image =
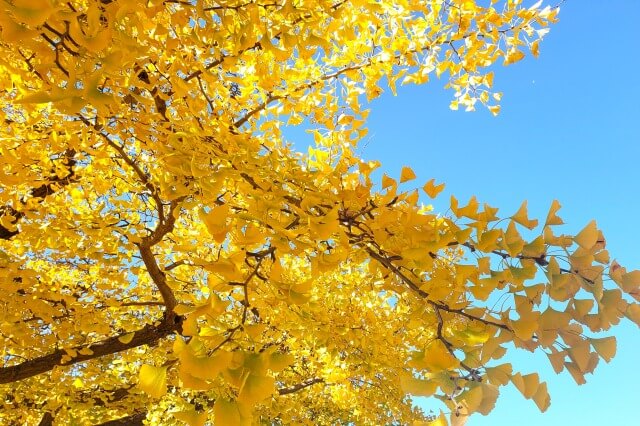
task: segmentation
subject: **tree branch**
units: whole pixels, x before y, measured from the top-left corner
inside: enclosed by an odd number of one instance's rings
[[[63,159],[63,164],[69,173],[65,177],[60,177],[52,169],[51,175],[46,179],[48,181],[36,188],[32,188],[29,193],[32,198],[42,201],[49,195],[53,194],[56,190],[68,185],[73,181],[75,174],[74,168],[76,161],[74,158],[76,151],[72,149],[68,149],[61,155]],[[24,216],[24,213],[17,210],[12,207],[8,206],[0,206],[0,216],[7,215],[13,216],[12,225],[16,225],[19,220]],[[0,224],[0,239],[9,240],[20,232],[19,230],[9,230]],[[23,205],[26,200],[22,200]]]
[[[38,426],[52,426],[53,424],[54,417],[53,417],[52,413],[47,411],[47,413],[46,411],[38,424]]]
[[[181,317],[176,317],[172,320],[165,319],[170,317],[165,316],[159,326],[148,325],[135,332],[133,338],[127,343],[123,343],[120,339],[129,333],[120,334],[99,342],[87,345],[76,346],[67,350],[77,352],[76,356],[63,362],[63,358],[68,355],[66,350],[59,349],[47,355],[23,362],[12,366],[0,368],[0,384],[10,383],[22,380],[50,371],[57,366],[67,366],[113,354],[141,346],[154,346],[162,339],[181,328]],[[83,355],[80,351],[87,352]]]
[[[172,312],[177,304],[177,300],[174,295],[172,289],[168,286],[165,273],[161,271],[157,263],[154,255],[150,246],[144,243],[138,245],[141,257],[149,274],[160,293],[166,307],[167,312]]]
[[[284,395],[291,394],[308,387],[318,383],[324,383],[324,379],[320,378],[313,378],[292,386],[278,389],[279,395]]]

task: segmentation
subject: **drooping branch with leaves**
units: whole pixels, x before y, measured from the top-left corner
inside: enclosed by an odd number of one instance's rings
[[[521,61],[526,51],[538,56],[538,44],[559,13],[556,7],[517,1],[479,2],[466,0],[389,2],[368,0],[332,1],[93,0],[89,1],[3,0],[0,6],[1,97],[0,174],[0,337],[3,353],[0,375],[0,421],[4,424],[255,424],[444,424],[493,409],[501,386],[512,383],[544,411],[551,401],[537,373],[512,371],[508,352],[515,347],[546,353],[557,374],[567,370],[580,385],[601,360],[615,356],[615,338],[604,333],[625,316],[640,324],[640,271],[629,272],[609,258],[604,237],[593,221],[575,236],[560,234],[559,203],[554,202],[544,223],[528,218],[526,203],[515,214],[500,216],[497,209],[471,199],[464,207],[453,197],[447,214],[437,215],[419,206],[424,197],[436,197],[443,187],[431,181],[412,191],[415,174],[406,166],[398,180],[385,176],[378,185],[371,176],[379,164],[358,159],[354,149],[366,133],[366,102],[398,84],[424,84],[434,76],[445,78],[453,96],[451,108],[484,106],[498,114],[500,93],[493,93],[493,64]],[[304,154],[283,137],[283,126],[303,126],[314,135],[315,144]],[[444,411],[435,419],[412,404],[415,395],[439,398]]]

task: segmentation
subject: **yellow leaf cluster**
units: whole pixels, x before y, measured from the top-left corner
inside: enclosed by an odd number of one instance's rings
[[[360,143],[367,133],[365,100],[380,96],[386,83],[394,94],[397,82],[424,84],[435,74],[453,91],[452,107],[471,110],[482,104],[497,114],[501,95],[493,92],[493,65],[523,60],[526,46],[534,56],[558,10],[539,4],[526,9],[519,1],[486,2],[433,0],[418,2],[312,0],[272,2],[224,1],[104,1],[14,0],[0,5],[0,114],[0,289],[3,295],[0,319],[3,365],[0,369],[0,424],[98,424],[106,422],[203,425],[282,424],[449,424],[459,424],[471,413],[490,413],[502,387],[511,382],[543,411],[550,405],[546,387],[535,374],[522,375],[503,362],[514,347],[545,352],[557,374],[565,370],[580,384],[602,359],[609,362],[616,353],[615,338],[601,334],[626,317],[640,325],[640,273],[611,262],[603,235],[593,221],[575,236],[558,234],[560,204],[554,200],[541,230],[524,204],[510,217],[473,197],[464,205],[452,196],[449,211],[439,215],[423,205],[415,171],[406,165],[397,176],[374,177],[380,163],[359,159]],[[434,418],[415,408],[411,396],[425,396],[441,402],[442,413]],[[286,127],[301,126],[313,136],[306,151],[290,143]],[[427,196],[435,199],[445,188],[433,178],[421,187]]]

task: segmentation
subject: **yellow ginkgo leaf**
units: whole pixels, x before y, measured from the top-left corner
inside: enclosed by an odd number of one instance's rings
[[[118,338],[119,341],[124,344],[127,344],[131,342],[135,334],[136,333],[131,332],[123,335],[119,337]]]
[[[193,409],[183,411],[175,412],[171,413],[176,419],[180,420],[190,426],[204,426],[207,420],[208,416],[206,412],[199,412],[194,409]]]
[[[493,115],[496,116],[499,114],[501,109],[500,105],[491,105],[493,106],[489,106],[488,108]]]
[[[228,205],[217,207],[207,212],[203,210],[200,211],[200,217],[204,223],[208,231],[215,241],[219,243],[223,242],[225,240],[228,230],[226,223],[230,213],[230,209]]]
[[[561,207],[560,203],[556,200],[553,200],[545,221],[545,226],[556,225],[560,225],[564,223],[562,219],[556,215],[557,212]]]
[[[537,40],[530,44],[530,50],[533,56],[537,58],[538,56],[539,58],[539,40]]]
[[[489,252],[498,248],[498,240],[502,235],[502,231],[498,229],[492,229],[487,231],[486,231],[481,234],[476,248],[484,252]]]
[[[13,0],[13,4],[10,9],[14,17],[21,22],[33,26],[38,26],[43,24],[55,10],[51,0]]]
[[[495,367],[489,367],[485,369],[485,373],[488,380],[491,384],[498,385],[506,385],[509,381],[512,374],[512,366],[509,362]]]
[[[569,362],[565,362],[565,366],[567,370],[568,370],[575,382],[579,385],[585,384],[586,382],[584,375],[576,365],[575,363]]]
[[[444,188],[446,184],[442,183],[437,185],[435,185],[435,179],[430,179],[423,187],[424,192],[431,198],[435,198]]]
[[[325,215],[318,218],[309,218],[309,226],[311,230],[315,237],[321,240],[325,240],[330,238],[334,233],[338,231],[340,223],[338,219],[339,209],[334,208]]]
[[[188,348],[188,346],[183,339],[179,336],[178,335],[174,341],[173,346],[172,348],[175,355],[179,355],[182,351]]]
[[[242,424],[242,418],[238,404],[234,401],[226,400],[222,398],[216,399],[213,411],[214,413],[214,424],[217,426],[238,425]]]
[[[628,305],[625,314],[627,317],[639,326],[640,326],[640,304],[636,304],[634,303]]]
[[[244,404],[251,405],[258,403],[271,396],[275,391],[275,378],[268,376],[262,376],[253,374],[249,374],[240,390],[239,389],[238,401]]]
[[[2,23],[2,30],[1,37],[3,41],[15,43],[27,39],[31,37],[36,37],[38,33],[34,30],[30,29],[25,25],[21,23],[17,22],[10,18],[8,19],[4,19]],[[21,101],[16,101],[14,102],[18,103]]]
[[[233,260],[228,258],[222,258],[222,257],[211,263],[203,265],[206,270],[217,274],[228,281],[241,281],[244,276],[242,272]]]
[[[60,100],[53,96],[48,92],[44,91],[36,92],[29,95],[23,97],[13,102],[19,104],[42,104],[56,101]]]
[[[472,196],[466,206],[460,207],[456,210],[453,210],[455,215],[459,217],[464,216],[471,219],[476,219],[476,217],[478,212],[479,204],[475,196]]]
[[[640,291],[640,270],[635,270],[630,272],[621,274],[620,285],[621,289],[626,292],[631,293],[638,294]]]
[[[527,209],[527,201],[525,200],[522,204],[518,211],[511,217],[514,221],[523,226],[531,230],[537,226],[538,222],[536,219],[529,219]]]
[[[385,174],[384,174],[382,178],[382,189],[386,189],[391,187],[395,187],[396,185],[396,181]]]
[[[541,412],[545,412],[550,405],[550,397],[547,388],[547,384],[542,382],[535,393],[532,398]]]
[[[444,413],[441,411],[439,416],[434,420],[428,423],[427,422],[428,426],[448,426],[449,424]]]
[[[539,236],[524,246],[522,250],[522,256],[526,256],[535,258],[539,258],[544,255],[546,250],[544,238],[543,236]]]
[[[185,350],[180,353],[180,360],[183,368],[193,377],[204,380],[214,380],[220,372],[230,366],[232,359],[232,353],[225,351],[218,351],[214,356],[197,356],[192,353],[191,350]]]
[[[479,405],[477,406],[476,411],[484,415],[488,415],[492,411],[495,406],[499,393],[498,387],[491,384],[483,383],[479,386],[482,390],[482,399]]]
[[[543,330],[555,330],[566,327],[569,323],[571,319],[571,315],[567,312],[554,310],[553,308],[549,307],[541,314],[540,319],[540,328]]]
[[[400,182],[401,183],[403,183],[412,180],[416,178],[416,174],[414,172],[410,167],[404,166],[401,171]]]
[[[424,356],[423,360],[429,370],[433,372],[437,372],[454,368],[459,365],[459,360],[448,351],[443,342],[439,340],[434,340],[425,350]]]
[[[517,256],[523,249],[525,245],[525,243],[517,229],[514,221],[510,221],[506,231],[503,236],[502,241],[503,249],[506,250],[509,255],[513,257]]]
[[[274,353],[269,356],[269,369],[274,372],[279,372],[283,370],[290,365],[295,361],[295,357],[289,354]]]
[[[482,387],[479,385],[477,385],[460,395],[460,400],[462,400],[468,412],[471,413],[476,412],[478,408],[482,402],[483,394]]]
[[[597,242],[599,233],[595,221],[591,221],[587,226],[574,237],[574,241],[581,247],[587,250],[591,249]]]
[[[437,381],[433,380],[420,379],[412,376],[406,376],[400,378],[401,389],[408,394],[415,396],[426,396],[424,397],[432,396],[436,391],[438,387]]]
[[[594,348],[597,353],[607,362],[611,361],[611,359],[615,356],[616,352],[616,339],[614,335],[609,337],[601,338],[595,338],[589,339],[590,343]]]
[[[566,351],[562,351],[549,353],[547,355],[555,373],[558,374],[564,370],[565,365]]]
[[[583,317],[589,313],[592,309],[594,305],[594,301],[591,299],[574,299],[573,302],[574,309],[578,317]]]
[[[537,373],[528,374],[523,376],[519,373],[516,373],[511,379],[512,382],[525,398],[529,399],[533,397],[536,393],[540,384],[539,377]]]
[[[209,381],[207,381],[193,377],[183,366],[180,366],[178,370],[180,381],[181,386],[187,389],[199,391],[205,391],[211,389],[214,385]]]
[[[590,347],[588,341],[580,340],[575,342],[573,346],[568,349],[568,352],[570,357],[576,365],[582,372],[586,371],[590,358]]]
[[[515,48],[513,48],[509,50],[505,56],[504,65],[509,65],[517,62],[521,60],[525,57],[525,54],[521,51]]]
[[[140,388],[149,395],[154,398],[160,398],[165,395],[167,390],[166,375],[167,366],[159,367],[145,364],[141,366],[139,374],[139,381],[138,383]]]

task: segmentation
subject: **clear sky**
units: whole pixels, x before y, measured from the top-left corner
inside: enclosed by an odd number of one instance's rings
[[[640,230],[637,223],[640,209],[640,84],[637,76],[640,68],[639,0],[567,0],[561,8],[560,19],[542,43],[539,60],[529,57],[514,66],[496,68],[495,87],[504,92],[501,115],[493,117],[486,109],[471,113],[450,111],[448,107],[453,93],[443,90],[444,81],[434,80],[425,86],[400,86],[397,98],[388,93],[372,103],[369,124],[370,133],[359,149],[364,158],[381,160],[386,173],[397,178],[402,165],[412,166],[422,184],[432,177],[448,186],[435,204],[436,210],[446,210],[450,193],[464,203],[471,195],[496,207],[506,216],[513,214],[524,199],[528,199],[530,216],[544,219],[552,199],[558,199],[563,207],[559,214],[567,224],[563,230],[576,233],[593,218],[603,230],[612,256],[629,269],[640,269]],[[552,401],[549,411],[541,415],[532,401],[523,399],[515,387],[507,386],[490,416],[473,415],[469,426],[534,425],[639,425],[636,409],[640,396],[640,329],[626,320],[612,332],[618,336],[618,354],[610,364],[601,363],[586,385],[578,387],[566,372],[559,376],[553,373],[545,356],[510,354],[508,359],[524,373],[538,371],[548,383]]]

